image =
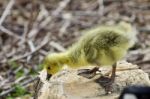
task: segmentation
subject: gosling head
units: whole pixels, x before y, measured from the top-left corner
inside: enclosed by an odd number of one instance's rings
[[[59,56],[60,58],[60,55],[56,53],[52,53],[54,54],[50,54],[45,58],[44,63],[44,67],[47,71],[47,79],[48,81],[51,77],[53,75],[60,71],[63,67],[63,64],[61,62]]]

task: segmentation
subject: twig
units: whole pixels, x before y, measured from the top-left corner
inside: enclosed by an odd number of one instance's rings
[[[104,12],[104,7],[103,2],[105,1],[101,0],[98,0],[99,5],[99,9],[98,9],[100,16],[103,16]]]
[[[65,48],[59,44],[53,41],[51,41],[50,44],[51,46],[57,49],[57,50],[62,52],[65,51]]]
[[[2,26],[0,26],[0,30],[9,35],[16,38],[17,39],[21,39],[22,41],[22,38],[9,30]]]
[[[32,41],[30,40],[29,39],[28,44],[30,48],[31,52],[35,51],[36,48],[35,47]],[[29,62],[32,57],[32,55],[29,55],[27,58],[27,62]]]
[[[60,31],[59,36],[62,36],[65,32],[66,34],[66,30],[69,26],[71,24],[72,16],[70,13],[67,13],[63,15],[64,20],[64,24],[62,26],[59,31],[59,33]]]
[[[22,69],[23,69],[23,66],[22,65],[20,66],[15,70],[13,71],[14,73],[15,74]]]
[[[144,27],[141,27],[143,28],[139,28],[139,31],[144,32],[150,32],[150,28],[146,27],[148,28]]]
[[[56,10],[53,11],[51,16],[45,16],[48,17],[43,20],[45,21],[41,21],[43,22],[38,25],[40,26],[36,26],[28,33],[30,34],[29,37],[33,37],[32,36],[37,34],[39,30],[40,30],[45,27],[47,27],[45,26],[49,24],[47,23],[50,23],[52,19],[52,17],[54,17],[58,15],[66,6],[70,1],[71,0],[64,0],[60,2],[59,5]],[[40,15],[36,18],[40,18],[38,17],[41,16],[41,14],[38,14]],[[42,9],[40,13],[43,13],[43,11]],[[45,13],[44,12],[44,14],[45,14]],[[41,19],[42,19],[42,18],[41,17]]]
[[[37,36],[37,34],[42,28],[46,27],[51,20],[51,19],[52,18],[47,16],[47,18],[43,20],[40,24],[36,24],[36,21],[35,24],[34,23],[33,28],[29,31],[28,35],[29,33],[28,38],[32,38],[33,40],[33,36],[34,38],[36,34]],[[37,22],[42,20],[45,14],[45,10],[44,13],[42,8],[41,11],[39,13],[39,15],[38,15],[36,20]],[[47,15],[47,14],[46,13],[46,15]]]
[[[24,82],[20,84],[20,85],[25,87],[25,89],[28,85],[30,83],[36,80],[37,80],[38,77],[34,77],[36,78],[32,78],[28,80],[27,80]],[[15,87],[12,87],[12,88],[2,92],[1,94],[0,92],[0,97],[4,97],[2,96],[6,95],[15,90]]]
[[[10,11],[13,6],[15,2],[15,0],[10,0],[10,1],[4,11],[0,19],[0,27],[7,16],[9,13],[10,15]]]
[[[35,51],[35,47],[32,41],[30,40],[29,39],[28,44],[30,48],[31,52]]]
[[[42,49],[39,51],[39,52],[45,56],[49,53],[48,52]]]
[[[49,12],[48,12],[43,4],[41,4],[40,6],[41,12],[40,10],[38,17],[37,15],[36,22],[35,21],[34,26],[35,26],[39,25],[36,23],[39,23],[45,16],[49,16]]]
[[[18,39],[22,39],[22,38],[14,33],[7,29],[2,26],[3,21],[5,20],[8,15],[9,13],[10,15],[10,11],[13,6],[15,2],[15,0],[10,0],[10,1],[4,11],[0,19],[0,30],[3,31],[3,32],[8,34],[9,35],[14,37]]]
[[[57,16],[67,5],[70,1],[71,0],[64,0],[60,2],[59,5],[55,11],[53,11],[52,15],[55,16]]]
[[[21,83],[19,82],[27,78],[27,76],[25,75],[23,76],[22,76],[15,80],[14,84],[16,84]]]
[[[134,63],[139,65],[146,64],[150,64],[150,60],[142,60],[138,61],[134,62]]]
[[[71,13],[75,14],[73,15],[80,16],[88,16],[86,15],[91,16],[95,16],[99,15],[97,11],[83,11],[77,10]]]
[[[7,79],[2,78],[2,80],[0,84],[0,88],[1,88],[6,85],[7,82],[8,84],[9,80]]]
[[[31,14],[30,14],[30,19],[29,18],[28,31],[27,31],[27,34],[30,31],[30,29],[32,29],[34,21],[36,20],[36,18],[38,17],[38,14],[39,14],[39,9],[36,9],[36,3],[35,2],[36,0],[33,0],[31,1],[31,5],[32,5]],[[34,12],[34,11],[36,11]],[[37,12],[35,13],[35,12]]]
[[[133,70],[140,69],[137,67],[133,67],[135,68],[117,68],[116,70],[117,72],[120,71]],[[111,74],[112,72],[112,70],[111,70],[107,72],[102,76],[107,76]]]
[[[45,37],[41,44],[37,47],[36,47],[34,51],[27,53],[23,55],[14,57],[15,58],[10,59],[10,61],[15,61],[29,56],[33,54],[39,50],[48,43],[50,39],[49,40],[50,36],[50,33],[48,33]],[[7,61],[8,60],[4,60],[0,62],[1,63],[6,63]]]
[[[49,36],[46,36],[41,44],[37,47],[36,47],[34,51],[27,53],[21,56],[15,57],[9,61],[15,61],[26,57],[38,51],[39,50],[49,42],[49,38],[48,40]]]
[[[39,24],[39,26],[33,28],[29,33],[30,34],[31,34],[30,37],[33,37],[31,35],[33,35],[37,34],[39,30],[40,30],[45,27],[49,22],[50,24],[51,18],[52,17],[47,17],[44,21],[43,20],[41,24]],[[59,7],[55,10],[53,12],[52,16],[54,16],[60,13],[62,9],[63,10],[69,2],[71,0],[64,0],[60,2]],[[29,56],[34,53],[38,50],[42,48],[47,42],[48,44],[48,40],[46,43],[42,44],[38,47],[37,47],[35,51],[27,53],[21,56],[15,57],[9,61],[13,61],[21,59],[26,57]],[[9,31],[7,31],[8,34],[14,36],[13,34],[15,34]],[[22,38],[16,35],[15,36],[16,38],[21,39],[22,39]],[[26,40],[21,40],[24,42],[26,42]],[[3,62],[3,63],[7,61],[6,60],[4,61]],[[6,29],[5,30],[6,32]]]
[[[41,87],[43,83],[43,81],[42,83],[39,77],[37,77],[37,81],[35,85],[35,90],[34,88],[35,91],[33,97],[33,99],[38,99],[37,96],[38,98],[38,94]]]

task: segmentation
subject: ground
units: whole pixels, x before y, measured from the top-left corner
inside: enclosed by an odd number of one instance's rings
[[[134,47],[130,49],[126,57],[127,61],[132,63],[137,64],[144,70],[150,74],[150,66],[149,68],[150,60],[150,14],[149,12],[150,8],[150,4],[149,0],[0,0],[0,55],[0,97],[4,98],[11,99],[15,97],[20,97],[25,95],[32,96],[34,91],[33,84],[39,71],[42,69],[41,63],[44,57],[50,52],[59,52],[63,51],[67,48],[78,39],[82,35],[81,31],[92,27],[101,24],[111,24],[116,23],[121,20],[128,21],[132,23],[137,29],[138,33],[137,37],[137,41]]]

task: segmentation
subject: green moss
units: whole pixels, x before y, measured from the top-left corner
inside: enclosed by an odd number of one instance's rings
[[[20,85],[15,85],[15,92],[13,93],[12,94],[13,97],[21,96],[26,94],[27,92],[25,88]]]
[[[8,64],[14,69],[18,68],[19,65],[20,64],[15,61],[8,61]]]
[[[24,72],[22,68],[21,70],[19,70],[16,74],[16,78],[18,78],[24,75]]]
[[[16,84],[13,86],[15,89],[10,95],[5,98],[8,99],[15,99],[16,97],[20,97],[25,95],[29,95],[29,93],[25,88],[20,85],[17,84],[16,86]]]
[[[43,68],[43,64],[38,64],[38,70],[42,70]]]
[[[7,99],[15,99],[13,97],[9,96],[7,97],[5,98]]]

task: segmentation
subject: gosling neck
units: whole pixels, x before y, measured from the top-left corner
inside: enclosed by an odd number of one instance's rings
[[[61,52],[63,53],[59,53],[57,56],[58,62],[63,65],[67,64],[68,66],[70,63],[70,59],[67,52]]]

